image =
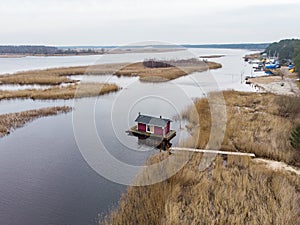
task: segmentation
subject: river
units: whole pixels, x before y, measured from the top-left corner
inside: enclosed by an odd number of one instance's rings
[[[11,225],[33,225],[68,224],[77,225],[96,224],[98,214],[105,214],[112,207],[116,205],[126,186],[110,181],[96,173],[84,159],[78,148],[74,134],[73,126],[74,120],[72,113],[39,119],[13,132],[8,136],[0,139],[0,224]],[[176,116],[197,97],[204,97],[209,91],[231,89],[246,91],[254,91],[249,87],[241,82],[241,74],[247,66],[241,58],[249,51],[241,50],[217,49],[188,49],[188,51],[146,54],[114,54],[102,57],[96,56],[46,57],[0,58],[0,73],[12,73],[18,71],[47,68],[81,65],[90,65],[96,63],[133,62],[147,58],[177,59],[203,55],[226,55],[222,58],[210,59],[224,65],[221,69],[185,76],[170,82],[154,84],[141,82],[135,77],[131,78],[108,76],[98,77],[94,76],[88,77],[89,81],[104,81],[118,84],[123,89],[118,92],[94,98],[87,98],[76,100],[41,101],[37,100],[10,100],[0,101],[0,114],[57,105],[69,105],[75,108],[90,102],[94,105],[95,121],[97,132],[105,147],[115,158],[132,165],[142,165],[150,154],[157,152],[157,150],[139,144],[135,137],[128,136],[124,131],[133,125],[138,112],[165,117],[173,119],[172,129],[179,130],[182,125],[180,121],[176,120]],[[173,141],[173,145],[177,145],[186,134],[182,130]],[[87,79],[84,75],[75,79]]]

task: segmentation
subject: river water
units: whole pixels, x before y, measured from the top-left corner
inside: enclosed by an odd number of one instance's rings
[[[84,159],[77,144],[72,124],[84,121],[84,118],[77,122],[72,113],[62,115],[38,119],[22,128],[16,130],[10,135],[0,139],[0,224],[11,225],[70,224],[75,225],[96,224],[98,214],[104,214],[117,203],[127,186],[110,181],[94,171]],[[87,98],[76,100],[41,101],[33,100],[10,100],[0,101],[0,114],[15,112],[51,106],[59,106],[66,105],[73,106],[75,111],[84,105],[93,105],[92,110],[94,114],[95,126],[99,137],[106,149],[117,159],[131,165],[143,165],[147,157],[158,151],[152,148],[140,145],[135,137],[128,136],[124,131],[134,124],[134,120],[139,112],[173,119],[172,129],[179,131],[183,123],[175,118],[194,98],[205,96],[209,91],[231,89],[246,91],[254,91],[241,82],[241,75],[249,66],[243,63],[242,56],[248,52],[244,50],[214,49],[189,49],[187,51],[147,54],[131,54],[111,55],[103,57],[95,56],[52,57],[0,58],[0,73],[12,73],[16,71],[80,65],[90,65],[94,63],[133,62],[147,58],[175,59],[188,58],[194,56],[219,54],[225,57],[210,60],[222,63],[222,69],[214,70],[182,77],[170,82],[154,84],[141,82],[135,77],[131,78],[110,76],[79,76],[74,78],[85,81],[96,81],[114,83],[118,84],[123,89],[118,92],[94,98]],[[183,129],[172,142],[176,146],[186,135]]]

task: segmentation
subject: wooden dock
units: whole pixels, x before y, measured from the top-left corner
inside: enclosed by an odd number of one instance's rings
[[[172,147],[168,150],[173,151],[186,151],[202,153],[217,154],[228,155],[245,156],[255,157],[255,155],[254,153],[250,153],[234,152],[225,151],[213,150],[198,149],[188,148]]]
[[[159,139],[163,141],[169,141],[176,136],[176,131],[172,130],[171,130],[165,135],[164,136],[151,133],[147,132],[143,132],[139,131],[138,132],[137,125],[136,125],[132,127],[127,131],[127,133],[132,134],[136,136],[141,136],[146,137]]]

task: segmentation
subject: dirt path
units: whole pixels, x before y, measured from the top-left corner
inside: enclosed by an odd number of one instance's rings
[[[259,158],[255,158],[254,161],[260,164],[264,164],[269,168],[275,170],[282,170],[292,172],[298,174],[296,175],[300,175],[300,169],[299,169],[295,167],[290,166],[285,163],[276,161],[270,160]]]

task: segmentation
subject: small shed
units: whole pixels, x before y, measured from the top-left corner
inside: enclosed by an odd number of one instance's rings
[[[170,122],[172,122],[171,120],[160,117],[155,117],[151,116],[143,115],[139,113],[138,117],[136,118],[135,122],[137,122],[137,130],[141,132],[144,132],[152,134],[164,136],[170,132]]]

